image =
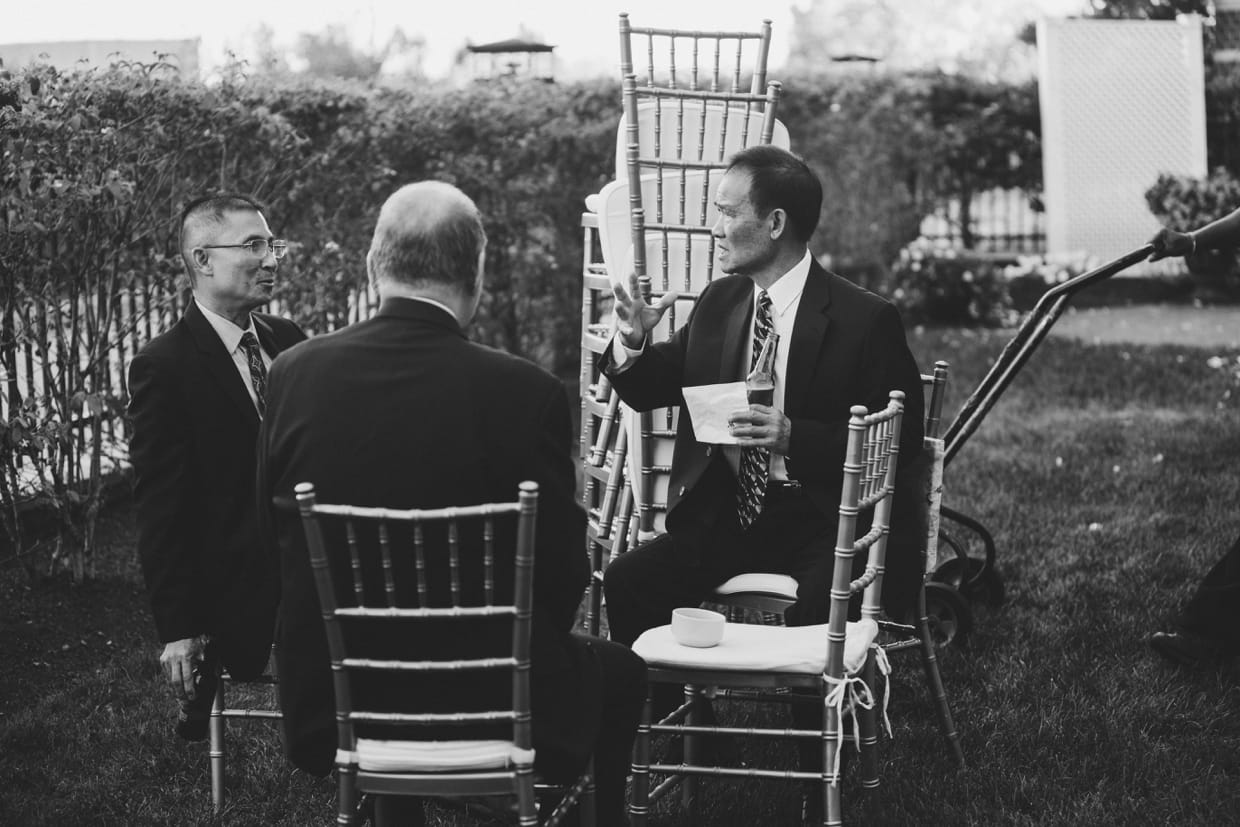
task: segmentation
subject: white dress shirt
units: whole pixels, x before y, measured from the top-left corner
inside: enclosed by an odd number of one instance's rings
[[[255,329],[252,316],[247,315],[249,326],[243,329],[230,320],[216,313],[205,306],[195,298],[195,302],[224,345],[230,356],[257,411],[258,399],[252,383],[248,357],[240,343],[245,332],[251,333],[258,342],[265,368],[270,368],[272,357],[265,351]]]

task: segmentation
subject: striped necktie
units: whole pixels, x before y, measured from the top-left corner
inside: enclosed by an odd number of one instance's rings
[[[240,341],[240,346],[245,352],[247,359],[253,388],[257,401],[257,407],[260,417],[265,414],[265,402],[267,373],[259,343],[253,333],[246,331]]]
[[[742,449],[738,476],[737,499],[738,518],[743,531],[756,519],[761,510],[765,496],[770,458],[770,452],[768,448],[755,447]],[[750,371],[755,366],[765,341],[772,330],[771,301],[766,291],[762,290],[759,294],[757,310],[755,314],[753,344]]]

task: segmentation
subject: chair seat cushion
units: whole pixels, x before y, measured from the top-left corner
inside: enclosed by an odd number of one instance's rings
[[[782,574],[753,572],[740,574],[729,579],[716,589],[716,594],[723,596],[745,593],[752,593],[784,598],[795,601],[797,595],[798,583],[792,576]]]
[[[360,769],[375,772],[445,772],[492,769],[533,763],[535,751],[518,749],[510,740],[419,741],[358,739],[356,748],[357,764]]]
[[[775,671],[818,675],[826,670],[827,624],[787,628],[726,622],[721,644],[708,648],[696,648],[678,644],[672,636],[670,624],[645,631],[633,644],[632,650],[652,666],[762,672]],[[846,673],[855,674],[864,663],[867,651],[876,640],[878,629],[876,621],[864,619],[846,624],[844,663]]]

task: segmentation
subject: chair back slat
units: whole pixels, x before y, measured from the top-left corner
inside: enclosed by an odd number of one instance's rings
[[[382,564],[384,583],[384,589],[388,607],[395,608],[396,604],[395,582],[392,569],[392,557],[387,520],[382,520],[378,525],[380,549],[382,558]]]
[[[448,526],[448,547],[452,605],[456,607],[461,605],[461,591],[460,568],[459,539],[455,521],[449,521]]]
[[[425,540],[422,525],[419,523],[414,525],[414,549],[415,561],[416,591],[418,598],[418,605],[425,607],[429,605],[427,573],[425,550]]]
[[[484,551],[483,560],[484,570],[483,575],[484,599],[487,604],[493,603],[495,599],[495,575],[494,571],[495,557],[494,547],[495,535],[493,518],[489,516],[483,520],[483,535]]]
[[[364,590],[358,541],[355,523],[349,519],[346,523],[346,533],[351,564],[352,580],[356,605],[364,605]]]

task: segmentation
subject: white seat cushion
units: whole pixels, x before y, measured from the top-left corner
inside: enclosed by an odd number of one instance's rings
[[[680,645],[673,639],[670,624],[645,631],[633,644],[632,650],[652,666],[679,667],[761,672],[778,671],[820,675],[826,668],[827,625],[784,627],[726,623],[722,641],[717,647],[697,648]],[[876,639],[878,631],[876,621],[865,619],[846,625],[844,664],[847,673],[855,674],[864,663],[867,651]]]
[[[358,738],[356,751],[357,762],[359,769],[376,772],[445,772],[493,769],[534,763],[534,750],[519,750],[511,741],[491,740],[475,740],[443,742],[364,739]]]
[[[716,589],[717,595],[730,595],[742,593],[753,593],[796,600],[798,583],[792,576],[780,574],[755,572],[740,574],[729,579]]]

